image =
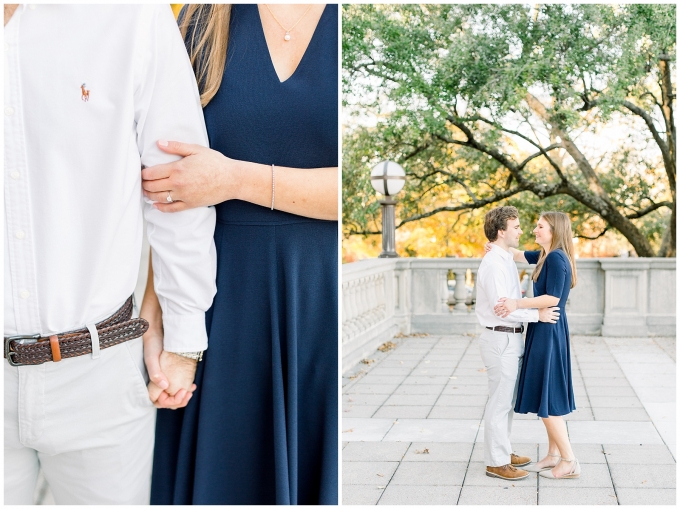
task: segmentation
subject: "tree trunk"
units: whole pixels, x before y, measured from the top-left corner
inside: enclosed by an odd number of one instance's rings
[[[669,63],[670,57],[662,55],[659,61],[659,68],[661,73],[662,103],[662,111],[666,126],[666,132],[667,144],[670,154],[670,164],[665,165],[669,181],[673,204],[669,225],[665,232],[660,249],[657,256],[674,257],[676,254],[676,156],[676,133],[672,106],[673,94],[670,68]]]
[[[654,253],[648,240],[630,220],[624,216],[608,201],[603,204],[600,198],[589,193],[569,182],[564,192],[592,210],[602,217],[609,225],[619,231],[630,243],[640,257],[653,257]]]

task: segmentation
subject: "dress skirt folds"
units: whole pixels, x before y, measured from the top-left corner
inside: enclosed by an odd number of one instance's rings
[[[185,409],[158,411],[152,490],[152,504],[337,504],[338,462],[338,356],[337,303],[338,275],[338,222],[316,220],[234,200],[216,205],[217,295],[206,317],[210,345],[196,374],[197,390]],[[271,62],[256,5],[233,5],[227,65],[220,90],[204,110],[211,147],[231,158],[265,164],[302,168],[337,167],[337,5],[327,5],[303,59],[292,77],[280,83]]]
[[[529,323],[526,336],[524,357],[519,379],[515,413],[534,413],[541,417],[566,415],[575,410],[571,371],[569,330],[565,308],[571,285],[572,272],[568,257],[562,250],[558,249],[548,253],[540,274],[534,285],[534,296],[551,295],[560,299],[558,305],[561,318],[554,324],[541,322]],[[539,252],[526,251],[524,256],[530,264],[537,264]]]

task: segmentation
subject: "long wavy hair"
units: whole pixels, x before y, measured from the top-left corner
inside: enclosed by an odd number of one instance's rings
[[[552,235],[550,251],[557,249],[562,249],[567,256],[570,262],[572,275],[570,288],[575,287],[577,282],[577,275],[574,257],[573,237],[570,220],[567,214],[561,212],[550,211],[541,213],[539,219],[543,218],[549,225]],[[537,281],[543,267],[547,254],[542,245],[541,248],[539,258],[535,269],[532,275],[532,280]]]
[[[226,61],[231,9],[231,4],[187,4],[180,14],[180,31],[188,50],[191,64],[195,74],[200,94],[201,105],[205,107],[216,94],[222,81]]]

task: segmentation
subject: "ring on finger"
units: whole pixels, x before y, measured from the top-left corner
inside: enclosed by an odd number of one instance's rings
[[[172,203],[173,201],[172,197],[171,196],[170,192],[169,190],[167,196],[166,200],[168,203]]]

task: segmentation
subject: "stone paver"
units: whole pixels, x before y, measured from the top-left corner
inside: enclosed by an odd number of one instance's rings
[[[665,445],[631,445],[607,444],[603,446],[606,456],[606,460],[610,465],[619,464],[662,464],[675,465],[675,461]]]
[[[628,464],[614,464],[610,466],[612,478],[617,486],[628,488],[676,488],[676,469],[675,464],[669,465],[652,465],[648,464],[644,465]]]
[[[450,486],[462,486],[467,467],[467,462],[438,461],[434,462],[402,462],[391,480],[391,484],[402,485],[417,485],[421,486],[426,485],[439,486],[443,485]]]
[[[440,461],[468,462],[473,448],[473,443],[463,443],[419,442],[412,442],[402,461],[416,461],[421,462]]]
[[[460,495],[461,486],[411,486],[390,484],[380,500],[379,505],[455,505]]]
[[[371,461],[369,462],[344,462],[342,472],[343,484],[353,485],[358,484],[379,486],[377,485],[387,484],[399,465],[399,461]]]
[[[455,420],[433,419],[399,419],[388,432],[383,440],[390,441],[405,441],[409,442],[418,441],[427,441],[434,440],[442,442],[472,442],[479,429],[479,420]]]
[[[580,443],[601,443],[628,444],[661,444],[663,442],[654,425],[650,422],[638,422],[586,421],[571,421],[567,423],[570,438],[573,442]]]
[[[579,488],[560,485],[561,486],[540,487],[539,494],[539,505],[618,505],[617,498],[614,488]]]
[[[645,421],[647,422],[651,420],[644,408],[617,408],[601,407],[599,408],[593,408],[592,413],[594,417],[594,420],[603,421]]]
[[[638,488],[618,488],[617,491],[618,500],[621,505],[639,505],[643,506],[654,505],[661,505],[676,506],[676,489],[660,489]]]
[[[356,485],[343,485],[342,490],[342,500],[344,505],[373,505],[377,504],[386,487],[380,488],[378,486]]]
[[[401,461],[409,447],[409,443],[397,442],[350,442],[342,449],[343,461],[360,461],[364,462],[379,461]]]
[[[577,411],[565,417],[574,453],[583,467],[580,479],[550,480],[533,473],[525,480],[511,482],[485,476],[483,418],[488,394],[487,379],[475,336],[433,336],[397,339],[397,349],[376,355],[374,364],[357,366],[344,381],[342,438],[347,444],[343,450],[343,504],[416,505],[598,505],[635,504],[654,505],[675,503],[675,373],[674,338],[604,338],[593,336],[572,338],[572,374]],[[515,415],[511,438],[515,453],[539,460],[547,452],[547,436],[542,421],[534,414]]]
[[[502,487],[474,486],[465,485],[463,486],[458,504],[463,505],[537,505],[537,490],[535,486],[528,487],[520,486],[506,486]]]

